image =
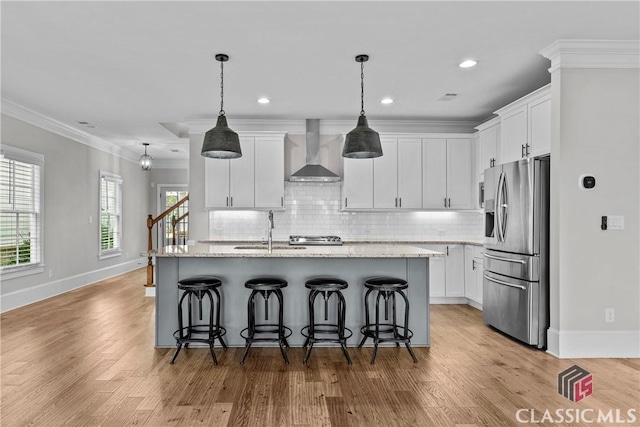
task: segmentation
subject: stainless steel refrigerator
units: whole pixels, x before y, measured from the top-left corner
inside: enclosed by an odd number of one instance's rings
[[[527,344],[541,348],[546,348],[546,335],[549,324],[549,205],[550,157],[524,159],[485,170],[485,252],[483,280],[483,319],[485,323]]]

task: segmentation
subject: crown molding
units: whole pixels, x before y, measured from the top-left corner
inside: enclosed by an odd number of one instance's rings
[[[584,68],[627,69],[640,68],[640,41],[636,40],[574,40],[560,39],[538,52],[543,56],[551,60],[550,73],[562,68]]]
[[[38,112],[23,106],[15,101],[2,97],[1,102],[1,109],[3,114],[30,124],[53,133],[72,140],[90,147],[119,157],[132,162],[137,163],[140,157],[134,153],[123,149],[115,144],[71,126]]]
[[[445,133],[473,133],[478,121],[428,120],[382,120],[368,119],[370,126],[380,133],[406,134]],[[266,132],[277,134],[306,134],[306,120],[302,119],[233,119],[227,118],[230,128],[239,133],[258,132],[262,133]],[[356,126],[356,118],[352,120],[326,120],[320,119],[320,134],[346,134]],[[191,119],[186,122],[189,128],[189,134],[203,134],[216,125],[216,118],[201,119]]]

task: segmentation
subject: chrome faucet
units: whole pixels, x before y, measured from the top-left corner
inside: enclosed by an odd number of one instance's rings
[[[268,253],[271,254],[272,252],[272,231],[274,227],[273,212],[271,209],[268,214],[268,223],[269,221],[268,230]]]

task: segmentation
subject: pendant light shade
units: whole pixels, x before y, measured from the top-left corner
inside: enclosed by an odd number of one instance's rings
[[[224,159],[234,159],[242,156],[239,138],[238,134],[228,127],[223,105],[224,95],[224,83],[223,64],[230,58],[225,54],[216,54],[215,59],[220,62],[221,72],[221,100],[219,116],[215,127],[208,131],[205,135],[202,148],[201,155],[205,157]]]
[[[368,126],[368,122],[364,110],[364,63],[369,59],[368,55],[359,55],[354,59],[361,64],[361,112],[356,127],[346,135],[342,156],[348,158],[373,158],[383,156],[379,134]]]
[[[143,171],[147,171],[151,170],[153,159],[147,152],[147,147],[150,145],[147,143],[143,143],[145,150],[144,154],[140,157],[139,161],[141,168]]]

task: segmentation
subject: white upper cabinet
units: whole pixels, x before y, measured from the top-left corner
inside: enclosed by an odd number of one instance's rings
[[[383,156],[374,159],[373,165],[374,187],[374,209],[420,209],[422,205],[422,157],[421,153],[422,147],[421,139],[381,139]]]
[[[283,207],[284,197],[284,136],[240,136],[242,155],[239,159],[219,159],[205,158],[205,208],[212,209],[262,209]]]
[[[471,172],[472,168],[471,153],[471,139],[423,139],[423,209],[472,209],[471,186]]]
[[[278,137],[256,137],[255,142],[255,208],[284,208],[284,144],[282,138]]]
[[[373,209],[373,163],[374,159],[361,159],[343,158],[343,168],[342,205],[343,209]]]
[[[398,139],[398,207],[404,209],[418,209],[422,208],[422,174],[423,170],[422,157],[422,139]]]
[[[500,116],[501,128],[501,139],[500,144],[501,148],[500,163],[505,163],[528,157],[550,154],[551,118],[551,103],[550,84],[506,106],[495,112]]]
[[[479,167],[478,174],[483,174],[485,169],[495,166],[500,163],[498,154],[500,149],[501,126],[499,118],[495,118],[476,127],[479,131]]]

